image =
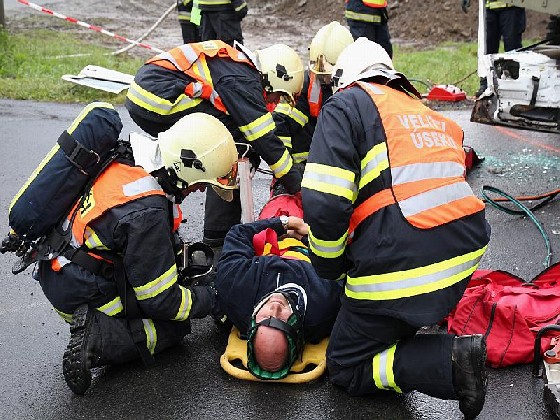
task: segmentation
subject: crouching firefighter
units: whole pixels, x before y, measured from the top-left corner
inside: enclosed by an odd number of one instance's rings
[[[215,297],[213,289],[208,286],[184,287],[178,279],[176,232],[182,218],[178,204],[191,192],[205,188],[207,184],[226,189],[235,188],[237,150],[229,131],[213,116],[197,113],[183,118],[166,131],[160,133],[157,140],[146,137],[130,141],[132,152],[118,157],[103,170],[68,215],[64,225],[72,233],[70,242],[55,259],[39,261],[35,276],[55,310],[70,324],[70,339],[63,358],[63,375],[70,389],[77,394],[83,394],[91,384],[91,368],[128,362],[139,358],[149,364],[155,354],[181,341],[190,330],[190,318],[203,318],[210,313]]]

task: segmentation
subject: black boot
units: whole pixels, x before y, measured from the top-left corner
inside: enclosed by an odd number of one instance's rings
[[[480,85],[478,90],[475,94],[476,99],[477,98],[481,96],[487,88],[487,80],[485,76],[484,78],[480,78]]]
[[[94,310],[90,309],[86,303],[78,307],[73,314],[70,329],[71,334],[69,343],[63,357],[63,374],[67,384],[72,391],[78,395],[84,394],[91,384],[91,375],[90,368],[98,366],[99,357],[96,350],[101,347],[99,343],[100,339],[99,331],[94,332]]]
[[[482,409],[484,404],[487,386],[487,374],[485,366],[486,358],[486,345],[482,335],[456,336],[453,341],[452,354],[452,366],[453,382],[454,388],[459,400],[459,406],[466,419],[473,419],[479,414]]]

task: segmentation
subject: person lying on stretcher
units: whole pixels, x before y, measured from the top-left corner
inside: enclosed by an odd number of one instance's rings
[[[226,236],[221,257],[218,263],[215,281],[218,303],[221,311],[238,329],[248,345],[248,370],[259,379],[281,379],[287,376],[294,361],[300,356],[305,342],[316,343],[329,336],[339,309],[343,284],[339,282],[325,280],[317,276],[310,262],[306,245],[307,225],[302,219],[292,216],[283,216],[233,226]]]

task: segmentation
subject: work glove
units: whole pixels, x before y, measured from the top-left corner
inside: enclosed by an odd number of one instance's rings
[[[301,187],[302,175],[300,170],[293,165],[289,172],[277,180],[285,187],[288,194],[294,194],[300,191]]]
[[[468,12],[468,8],[470,7],[470,0],[461,0],[461,7],[463,12],[466,13]]]

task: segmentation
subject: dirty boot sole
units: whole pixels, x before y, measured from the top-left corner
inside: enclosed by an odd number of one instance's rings
[[[69,343],[63,357],[63,375],[68,386],[76,395],[83,395],[91,384],[91,373],[87,363],[87,339],[92,325],[93,313],[89,311],[87,305],[82,305],[74,312],[72,322],[70,329],[71,334]]]

